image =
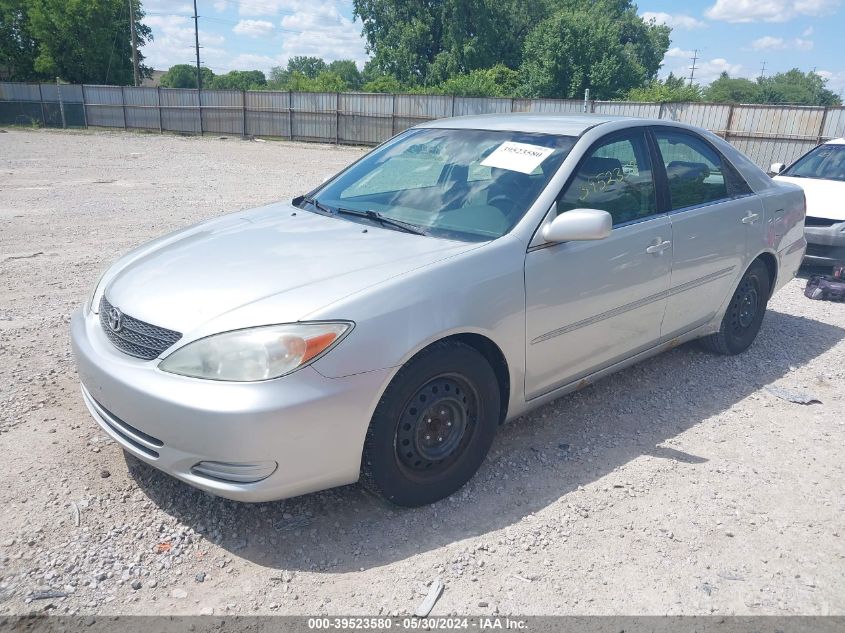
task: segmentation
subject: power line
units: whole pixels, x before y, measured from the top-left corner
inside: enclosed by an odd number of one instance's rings
[[[694,75],[696,68],[696,63],[698,60],[698,54],[699,50],[694,48],[694,53],[692,58],[692,64],[690,68],[689,85],[692,86],[693,84]]]

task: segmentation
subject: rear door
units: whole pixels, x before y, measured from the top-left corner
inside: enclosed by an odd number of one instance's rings
[[[667,215],[658,209],[650,149],[644,127],[604,137],[590,148],[556,201],[554,211],[557,215],[576,208],[593,208],[608,211],[614,220],[611,236],[601,240],[543,244],[528,251],[525,264],[526,305],[526,398],[537,397],[653,346],[658,340],[666,302],[671,260],[671,226]]]
[[[765,217],[761,202],[731,164],[702,137],[691,131],[672,127],[656,127],[652,129],[659,158],[656,165],[658,177],[668,194],[673,237],[670,289],[662,331],[663,338],[671,338],[702,325],[712,319],[733,291],[747,264],[750,238],[763,230]]]

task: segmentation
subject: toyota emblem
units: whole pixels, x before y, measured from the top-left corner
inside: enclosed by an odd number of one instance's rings
[[[111,307],[108,311],[107,316],[107,322],[109,327],[112,331],[116,333],[120,331],[122,327],[122,323],[123,315],[119,309],[115,307]]]

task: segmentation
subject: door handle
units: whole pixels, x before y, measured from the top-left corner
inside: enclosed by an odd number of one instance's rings
[[[741,222],[744,224],[752,224],[758,220],[759,214],[748,211],[745,217],[742,218]]]
[[[656,243],[651,245],[646,248],[646,252],[650,254],[660,255],[665,250],[671,246],[671,241],[661,241],[659,237],[655,241]]]

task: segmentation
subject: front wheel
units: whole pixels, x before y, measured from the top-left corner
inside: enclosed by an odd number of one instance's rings
[[[498,424],[500,409],[500,399],[496,376],[486,359],[475,349],[459,342],[442,342],[422,351],[397,373],[379,402],[367,433],[362,461],[361,479],[365,486],[397,505],[412,507],[428,504],[450,495],[464,485],[480,467],[492,443]]]
[[[699,340],[704,348],[723,355],[736,355],[749,348],[759,332],[765,312],[770,291],[770,282],[767,268],[761,261],[755,260],[743,276],[731,299],[718,332]]]

